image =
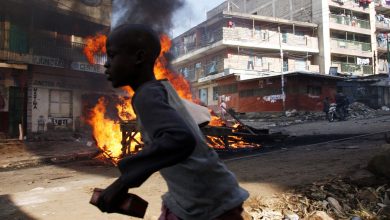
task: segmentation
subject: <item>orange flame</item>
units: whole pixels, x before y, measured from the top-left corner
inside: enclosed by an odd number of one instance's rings
[[[188,100],[192,100],[192,96],[189,82],[186,80],[182,74],[172,73],[168,67],[168,63],[165,57],[165,54],[168,53],[171,47],[171,42],[168,36],[163,34],[160,38],[161,46],[161,52],[158,59],[156,61],[154,68],[155,75],[157,79],[168,79],[171,83],[177,92],[180,97]]]
[[[112,120],[105,117],[106,113],[106,107],[107,103],[103,97],[98,100],[98,102],[92,110],[88,118],[86,119],[88,124],[92,125],[93,131],[93,136],[98,146],[104,153],[106,157],[112,159],[115,164],[120,157],[122,153],[121,148],[122,148],[121,144],[122,136],[119,124]]]
[[[88,37],[86,41],[86,46],[85,46],[83,51],[86,56],[88,61],[90,64],[94,64],[96,63],[95,60],[94,55],[98,53],[102,53],[105,54],[106,52],[106,44],[107,36],[99,34],[99,35],[92,37]]]
[[[249,148],[258,148],[262,146],[260,144],[250,143],[243,140],[243,138],[236,136],[229,136],[225,137],[225,141],[224,142],[224,138],[220,137],[210,136],[206,136],[206,139],[207,137],[209,147],[211,147],[215,149],[223,149],[227,150],[226,145],[227,144],[230,149]]]

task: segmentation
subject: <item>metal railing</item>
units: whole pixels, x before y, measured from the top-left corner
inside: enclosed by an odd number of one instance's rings
[[[330,17],[330,21],[336,23],[344,25],[349,25],[347,26],[362,28],[366,29],[370,29],[370,23],[368,20],[364,20],[350,17],[349,16],[337,15],[331,14]]]
[[[198,80],[198,78],[203,78],[212,75],[218,74],[224,72],[229,69],[238,70],[241,74],[242,72],[253,74],[258,73],[273,72],[278,73],[281,71],[281,67],[280,58],[270,57],[255,58],[251,58],[243,56],[231,55],[233,56],[229,58],[225,58],[215,61],[199,62],[196,64],[181,66],[176,67],[177,71],[184,75],[188,80],[192,82]],[[305,65],[291,65],[284,71],[293,71],[306,70],[310,71],[319,72],[319,65],[311,65],[309,61],[306,61]]]
[[[386,22],[376,20],[376,27],[382,29],[390,29],[390,23],[384,23]]]
[[[86,63],[88,62],[83,52],[85,44],[76,42],[62,41],[56,38],[42,37],[42,35],[35,33],[11,33],[11,31],[2,29],[0,32],[4,32],[4,36],[9,36],[10,39],[0,38],[0,53],[1,59],[11,62],[16,62],[33,63],[32,57],[35,56],[47,57],[57,59],[62,63],[70,65],[73,62],[81,62]],[[97,64],[103,64],[106,60],[106,54],[96,54],[94,57]]]
[[[344,73],[365,74],[373,74],[373,66],[371,65],[360,65],[352,63],[338,62],[332,62],[332,66],[338,66],[340,67],[340,71]]]
[[[374,1],[377,5],[385,7],[390,7],[390,2],[386,1],[384,3],[386,4],[382,4],[383,1],[379,0],[376,0]]]
[[[357,41],[353,41],[341,39],[332,38],[332,41],[335,43],[332,45],[336,45],[339,48],[341,48],[353,50],[358,50],[366,52],[371,52],[372,50],[371,43],[361,42]]]
[[[185,43],[173,41],[173,46],[171,50],[171,51],[175,57],[178,57],[186,54],[201,48],[206,47],[223,39],[223,35],[222,26],[221,27],[208,31],[208,33],[200,36],[195,37],[191,37],[191,35],[188,35],[187,39],[189,39],[188,42],[183,42]],[[194,32],[192,36],[197,36]]]
[[[387,40],[382,40],[384,41],[377,41],[378,45],[378,49],[379,48],[383,50],[387,50]]]
[[[175,57],[178,57],[189,53],[198,49],[206,47],[210,45],[219,41],[226,40],[237,41],[245,43],[251,42],[257,46],[266,45],[266,46],[279,44],[279,34],[277,31],[267,30],[255,30],[251,28],[241,27],[234,27],[230,28],[223,25],[219,27],[214,29],[207,34],[201,35],[188,35],[187,39],[190,39],[190,41],[184,43],[177,40],[173,42],[172,52]],[[295,46],[299,48],[303,47],[307,48],[318,49],[318,39],[314,37],[289,33],[284,34],[285,38],[285,45],[291,46]],[[187,37],[181,37],[185,39]],[[190,37],[195,36],[197,37]]]

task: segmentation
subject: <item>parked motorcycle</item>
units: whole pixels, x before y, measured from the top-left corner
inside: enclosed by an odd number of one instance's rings
[[[329,122],[332,122],[337,119],[341,121],[346,120],[347,114],[347,112],[345,108],[341,107],[342,108],[337,108],[337,105],[335,103],[331,103],[330,106],[328,113],[328,118]]]

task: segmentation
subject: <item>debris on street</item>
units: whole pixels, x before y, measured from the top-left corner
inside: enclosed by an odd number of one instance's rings
[[[320,183],[314,183],[310,185],[302,187],[272,198],[253,198],[247,203],[246,212],[254,219],[298,219],[297,216],[301,219],[363,219],[390,219],[390,185],[383,185],[367,187],[359,187],[350,183],[347,180],[335,179],[329,181]]]
[[[353,102],[355,103],[350,104],[348,108],[349,116],[348,118],[351,119],[358,118],[356,119],[365,118],[371,118],[377,116],[377,111],[369,107],[362,103],[358,102]]]

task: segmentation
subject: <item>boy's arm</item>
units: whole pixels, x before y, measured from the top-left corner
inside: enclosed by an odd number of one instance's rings
[[[168,103],[166,91],[162,85],[158,85],[150,88],[144,88],[134,97],[133,104],[137,112],[137,116],[141,119],[143,127],[152,140],[153,138],[153,143],[145,148],[135,156],[128,157],[121,160],[118,165],[122,175],[102,192],[98,201],[98,206],[101,211],[106,212],[115,212],[121,200],[129,188],[138,187],[151,175],[155,172],[165,167],[171,166],[185,160],[191,154],[194,149],[196,144],[196,140],[190,129],[176,111]]]
[[[119,180],[129,188],[138,187],[152,174],[160,169],[174,165],[186,159],[191,154],[195,147],[196,141],[192,132],[178,112],[169,105],[166,92],[163,86],[158,84],[152,87],[144,88],[134,98],[133,104],[137,114],[142,123],[145,133],[147,133],[153,141],[140,152],[136,155],[122,159],[119,163],[119,168],[122,174]]]

